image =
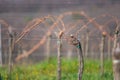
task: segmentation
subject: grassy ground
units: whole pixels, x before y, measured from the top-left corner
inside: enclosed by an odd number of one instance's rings
[[[50,59],[50,61],[44,61],[37,64],[27,66],[23,65],[25,66],[18,65],[20,66],[14,66],[12,70],[11,76],[11,80],[56,80],[57,78],[56,79],[57,71],[57,62],[55,58],[54,59]],[[106,60],[105,62],[104,69],[105,69],[104,71],[104,75],[101,75],[100,70],[100,62],[97,60],[92,60],[88,59],[90,60],[85,60],[85,67],[84,71],[83,78],[82,80],[113,80],[112,68],[112,64],[110,60]],[[62,80],[77,80],[77,77],[78,63],[77,59],[73,59],[69,60],[65,59],[62,59]],[[3,80],[9,80],[7,74],[7,70],[4,66],[4,68],[0,68],[0,72],[2,79]]]

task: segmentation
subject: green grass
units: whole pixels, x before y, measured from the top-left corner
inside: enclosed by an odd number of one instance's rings
[[[56,80],[57,78],[56,79],[57,73],[57,63],[56,58],[52,58],[54,59],[50,59],[50,61],[44,61],[33,65],[25,66],[17,65],[13,67],[11,77],[12,79],[10,80]],[[104,73],[105,74],[101,75],[100,70],[100,61],[98,60],[92,60],[88,59],[90,60],[85,60],[85,66],[84,70],[83,79],[81,80],[113,80],[112,67],[112,62],[110,60],[106,60],[104,64],[105,64],[104,67]],[[77,76],[78,68],[78,63],[77,59],[72,59],[70,60],[66,59],[62,59],[62,80],[77,80],[78,74]],[[7,80],[7,68],[3,67],[5,68],[0,68],[0,73],[2,77],[3,80]]]

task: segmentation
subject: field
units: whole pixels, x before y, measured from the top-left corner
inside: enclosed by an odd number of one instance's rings
[[[56,80],[57,78],[56,79],[57,73],[57,62],[56,58],[53,58],[48,61],[45,61],[47,60],[41,62],[34,65],[25,65],[25,63],[23,67],[23,65],[14,65],[13,69],[12,70],[11,76],[10,77],[8,77],[7,74],[7,67],[1,68],[0,67],[0,72],[2,79],[0,80],[10,80],[10,78],[11,77],[11,80]],[[83,80],[113,80],[112,67],[112,61],[108,60],[105,60],[104,65],[104,73],[105,74],[101,75],[100,68],[100,61],[98,60],[85,59],[85,63],[84,72],[82,79]],[[77,76],[78,63],[77,59],[70,59],[72,60],[68,59],[62,58],[62,80],[77,80],[77,78],[78,74]]]

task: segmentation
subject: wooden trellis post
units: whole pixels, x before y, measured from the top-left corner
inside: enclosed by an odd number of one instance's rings
[[[113,66],[113,70],[114,80],[120,80],[120,49],[119,44],[117,45],[118,36],[119,32],[117,29],[115,32],[114,39],[114,43],[112,53]]]
[[[100,67],[101,75],[105,74],[104,73],[104,50],[105,46],[104,48],[105,44],[105,40],[106,34],[104,31],[102,34],[101,45],[100,56],[100,60],[101,62]]]
[[[1,37],[2,33],[1,30],[2,32],[1,28],[2,30],[1,25],[0,23],[0,66],[2,66],[2,38]]]
[[[87,30],[86,37],[86,41],[85,52],[85,56],[88,57],[88,53],[89,41],[89,30]]]
[[[57,77],[58,79],[56,80],[61,80],[61,39],[59,38],[57,42],[58,47],[57,52],[58,50],[58,57],[57,55],[58,63],[58,73]]]
[[[82,55],[85,56],[85,37],[86,36],[82,35],[81,40],[82,50],[84,54]]]
[[[63,33],[63,31],[60,31],[59,34],[56,34],[57,38],[58,36],[57,46],[58,44],[57,51],[57,55],[58,53],[57,57],[58,61],[57,59],[58,63],[57,74],[57,80],[61,80],[61,51],[62,45],[61,40]]]
[[[91,54],[93,59],[97,57],[96,56],[94,50],[94,46],[91,46]]]
[[[11,75],[12,63],[12,55],[14,47],[14,33],[12,31],[12,27],[10,27],[8,28],[9,34],[9,57],[8,61],[9,59],[8,63],[9,61],[8,66],[8,76],[9,80],[11,80]]]
[[[48,61],[50,57],[50,45],[51,39],[51,35],[48,35],[46,46],[46,57]]]
[[[114,80],[120,80],[120,49],[119,44],[118,44],[116,49],[114,50],[113,59],[113,70],[114,76]]]
[[[110,59],[111,55],[111,41],[109,37],[108,39],[108,59]]]

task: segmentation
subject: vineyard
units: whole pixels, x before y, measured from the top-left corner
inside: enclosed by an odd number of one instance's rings
[[[90,17],[86,12],[82,11],[77,11],[79,12],[66,12],[59,15],[48,15],[43,17],[31,19],[21,31],[17,31],[17,29],[12,26],[2,19],[0,21],[0,25],[2,38],[2,45],[3,43],[2,50],[3,54],[0,54],[2,58],[0,58],[1,67],[0,70],[0,80],[78,80],[112,80],[116,77],[116,73],[112,70],[116,70],[116,68],[112,62],[114,62],[114,59],[119,60],[120,58],[118,57],[120,52],[119,43],[119,41],[120,19],[115,16],[108,14],[102,14],[98,16],[94,17]],[[118,52],[115,52],[116,48]],[[116,80],[118,80],[117,77]]]
[[[47,79],[52,80],[56,80],[57,78],[56,79],[57,73],[56,71],[57,67],[57,62],[56,60],[58,59],[53,58],[55,59],[51,59],[49,62],[45,61],[44,61],[41,63],[34,64],[34,67],[33,65],[25,66],[25,65],[21,67],[22,66],[14,66],[12,71],[11,78],[12,76],[12,80],[49,80]],[[94,79],[99,80],[103,79],[106,80],[113,80],[112,71],[112,65],[111,61],[107,60],[106,62],[105,60],[105,66],[104,70],[105,68],[104,77],[103,75],[101,79],[100,68],[100,63],[97,59],[97,61],[93,60],[86,60],[85,63],[85,69],[82,80],[87,80],[85,79],[94,80]],[[78,62],[77,59],[70,59],[72,60],[66,59],[62,59],[62,78],[60,79],[65,80],[76,80],[78,76],[77,75]],[[2,76],[3,80],[7,80],[8,76],[7,78],[7,72],[6,68],[2,68],[1,71],[2,72]]]

